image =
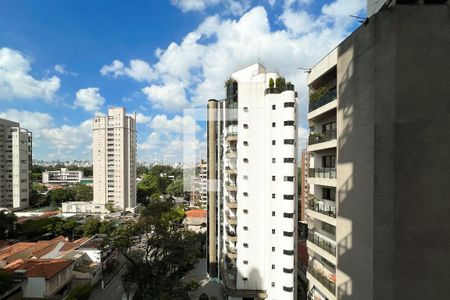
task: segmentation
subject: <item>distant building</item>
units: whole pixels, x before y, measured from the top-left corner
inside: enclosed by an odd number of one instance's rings
[[[183,219],[183,224],[186,228],[188,230],[193,231],[198,233],[202,233],[206,232],[207,212],[207,211],[202,209],[200,210],[192,210],[186,211],[186,215],[184,221]]]
[[[207,166],[208,166],[206,162],[202,160],[199,165],[199,187],[200,201],[202,209],[206,209],[207,207]]]
[[[32,150],[32,133],[26,129],[20,127],[19,123],[3,119],[0,119],[0,207],[11,208],[23,208],[29,206],[29,198],[31,186]]]
[[[83,176],[83,171],[69,170],[66,168],[61,168],[60,170],[54,171],[46,171],[42,173],[42,182],[43,184],[70,183],[81,183]]]

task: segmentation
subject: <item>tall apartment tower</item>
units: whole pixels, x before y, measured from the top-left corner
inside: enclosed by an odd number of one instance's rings
[[[29,197],[31,185],[32,153],[32,133],[26,129],[20,127],[19,123],[0,118],[0,207],[11,208],[23,208],[29,206]]]
[[[308,80],[310,99],[308,118],[311,131],[308,147],[309,169],[307,179],[310,194],[307,205],[306,214],[310,232],[308,238],[309,268],[307,274],[309,282],[309,299],[325,300],[344,299],[388,300],[401,299],[445,299],[450,295],[448,254],[450,250],[449,158],[450,140],[450,58],[450,11],[443,1],[397,1],[388,2],[311,70]]]
[[[267,73],[265,67],[259,64],[255,64],[232,74],[226,83],[226,99],[221,101],[210,100],[208,104],[208,232],[208,266],[210,275],[219,279],[229,299],[296,299],[297,267],[296,252],[298,207],[297,202],[297,96],[292,83],[286,83],[278,73]]]
[[[109,203],[122,210],[136,206],[136,116],[127,116],[124,108],[120,107],[116,108],[109,108],[107,116],[96,116],[93,121],[93,155],[94,187],[94,204],[98,204],[105,205]]]
[[[199,168],[200,168],[199,172],[200,198],[201,208],[206,210],[207,206],[207,164],[203,159],[199,164]]]

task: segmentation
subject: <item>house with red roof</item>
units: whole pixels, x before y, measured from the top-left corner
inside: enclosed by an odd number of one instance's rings
[[[14,273],[20,273],[28,279],[22,282],[22,286],[23,298],[51,298],[57,295],[63,295],[68,290],[68,286],[72,279],[73,275],[73,261],[65,259],[18,259],[7,265],[3,269],[4,271]]]
[[[206,232],[207,210],[203,210],[199,209],[201,210],[192,210],[186,211],[185,220],[184,218],[183,223],[186,229],[192,231],[199,233],[203,233]]]

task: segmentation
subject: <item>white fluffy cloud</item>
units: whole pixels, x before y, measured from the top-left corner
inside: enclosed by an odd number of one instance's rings
[[[111,65],[105,65],[101,68],[100,73],[105,76],[110,74],[114,77],[123,76],[127,76],[132,78],[138,81],[150,81],[156,78],[156,75],[154,71],[148,63],[142,60],[136,59],[130,61],[129,67],[125,66],[124,63],[118,60],[114,60]]]
[[[100,109],[103,105],[105,101],[105,100],[100,94],[100,89],[96,87],[88,87],[90,88],[81,89],[76,92],[76,95],[75,106],[81,107],[87,111],[94,112]]]
[[[187,103],[186,96],[184,86],[182,81],[173,80],[161,85],[157,85],[157,84],[146,87],[141,90],[146,95],[148,100],[157,108],[162,108],[170,110],[174,110],[181,109],[187,106],[188,102]]]
[[[42,159],[70,159],[91,157],[89,147],[92,142],[92,120],[87,120],[77,125],[69,125],[55,126],[53,117],[47,113],[13,109],[10,109],[0,113],[0,118],[5,118],[14,121],[19,122],[22,127],[32,131],[33,135],[33,158]]]
[[[54,70],[59,73],[62,74],[66,73],[65,72],[64,66],[63,66],[59,64],[58,64],[54,66]]]
[[[171,3],[182,10],[183,12],[196,11],[202,11],[209,7],[216,6],[220,4],[223,8],[223,12],[234,15],[240,15],[246,11],[251,5],[251,0],[171,0]],[[273,1],[268,2],[274,2]]]
[[[195,119],[191,116],[187,115],[183,117],[176,115],[172,119],[168,119],[166,115],[158,115],[154,116],[152,121],[150,127],[160,132],[167,132],[178,133],[182,134],[185,128],[191,129],[200,130],[200,128],[196,123]]]
[[[30,73],[32,69],[31,66],[31,61],[18,51],[5,47],[0,49],[0,100],[25,99],[32,99],[36,98],[48,101],[53,100],[55,95],[60,87],[60,79],[55,76],[48,78],[44,78],[40,80],[33,77]]]
[[[150,122],[152,118],[149,116],[147,116],[141,113],[137,113],[136,116],[136,122],[140,124],[150,123],[148,122]]]

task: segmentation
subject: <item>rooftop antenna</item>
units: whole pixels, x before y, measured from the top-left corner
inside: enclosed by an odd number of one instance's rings
[[[311,71],[311,68],[299,67],[297,68],[304,71],[304,73],[308,73],[308,75]]]
[[[350,17],[358,19],[358,23],[359,22],[363,24],[367,22],[368,20],[368,18],[366,17],[361,17],[354,15],[349,15]]]

